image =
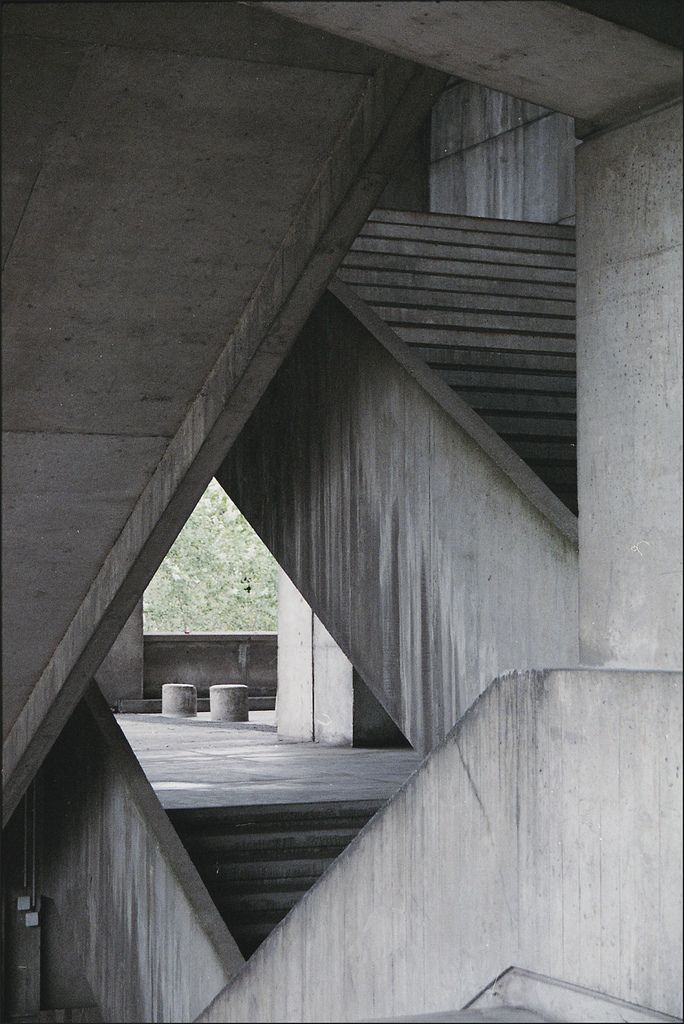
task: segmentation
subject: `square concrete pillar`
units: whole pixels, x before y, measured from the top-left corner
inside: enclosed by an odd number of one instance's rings
[[[682,332],[682,103],[586,140],[577,153],[577,308],[580,655],[583,664],[612,667],[679,669],[682,663],[682,377],[681,354]]]
[[[312,610],[283,570],[278,569],[278,635],[276,715],[278,735],[280,739],[296,742],[312,741],[314,736],[313,717],[313,617]]]
[[[143,603],[141,598],[97,672],[95,678],[110,706],[114,706],[122,699],[143,699]]]
[[[352,746],[353,732],[353,666],[319,619],[314,614],[313,621],[314,710],[314,737],[317,742],[330,745]]]

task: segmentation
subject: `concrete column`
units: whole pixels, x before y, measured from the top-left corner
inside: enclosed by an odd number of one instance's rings
[[[278,735],[284,740],[304,742],[313,740],[313,659],[312,610],[283,571],[278,571],[278,634],[276,715]]]
[[[123,699],[141,699],[143,695],[143,603],[141,598],[97,672],[95,679],[111,707]]]
[[[353,667],[320,620],[314,614],[313,619],[314,724],[314,739],[318,742],[330,745],[351,746],[353,738]]]
[[[681,581],[682,529],[682,381],[681,374],[682,214],[681,209],[682,103],[585,141],[577,153],[577,211],[578,457],[580,567],[580,654],[583,664],[615,667],[681,669],[682,586]]]

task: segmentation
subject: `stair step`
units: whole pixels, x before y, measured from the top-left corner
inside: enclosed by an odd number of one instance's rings
[[[447,291],[453,296],[462,293],[491,295],[550,300],[572,304],[575,300],[575,287],[573,282],[538,281],[531,283],[527,280],[503,279],[496,281],[482,277],[434,272],[412,268],[392,269],[379,264],[360,267],[344,263],[338,270],[337,277],[357,290],[361,288],[386,287],[401,289],[412,295],[413,289]]]
[[[483,245],[478,246],[443,243],[433,241],[411,240],[409,248],[405,239],[383,238],[372,238],[360,234],[352,245],[350,253],[407,254],[431,258],[439,258],[476,264],[485,268],[501,268],[505,266],[528,267],[558,271],[575,272],[575,257],[573,253],[551,252],[533,252],[516,248],[489,248]]]
[[[301,899],[304,894],[302,890],[293,891],[288,890],[280,893],[258,893],[225,895],[212,891],[211,894],[221,914],[235,922],[243,920],[247,922],[279,919],[287,913]]]
[[[393,253],[354,251],[345,259],[344,268],[359,269],[371,268],[376,269],[406,270],[464,278],[472,278],[496,283],[504,281],[519,281],[535,287],[538,282],[567,285],[574,288],[576,277],[574,269],[546,267],[521,266],[451,258],[443,256],[410,256],[400,253]]]
[[[185,837],[185,843],[192,856],[247,857],[257,854],[262,855],[267,852],[281,858],[289,856],[291,851],[300,850],[307,855],[309,851],[344,848],[357,835],[358,829],[324,829],[295,832],[264,832],[255,834],[251,832],[239,833],[200,835],[190,834]]]
[[[297,893],[298,898],[311,887],[320,876],[322,872],[313,871],[309,874],[294,876],[290,875],[281,877],[252,879],[246,878],[221,878],[217,881],[216,876],[207,878],[205,884],[211,887],[212,896],[217,900],[243,896],[248,897],[265,895],[269,893],[277,894],[282,893]],[[321,861],[328,867],[330,860]]]
[[[438,225],[449,228],[460,227],[472,229],[476,227],[482,233],[493,232],[497,234],[518,234],[534,236],[561,238],[575,238],[575,227],[571,226],[514,220],[502,220],[493,218],[475,217],[458,214],[435,213],[431,212],[376,209],[369,214],[368,223],[394,223],[409,224],[426,227],[433,227]]]
[[[289,879],[318,876],[328,868],[339,851],[329,851],[329,855],[315,858],[296,858],[288,860],[266,860],[211,864],[192,858],[200,875],[209,889],[215,882],[219,883],[248,880],[252,883],[258,880]]]
[[[288,828],[293,827],[293,823],[304,822],[309,828],[314,821],[329,821],[350,818],[357,819],[364,818],[368,819],[384,805],[384,800],[343,800],[290,804],[265,804],[173,809],[167,812],[177,831],[185,831],[190,827],[195,828],[208,824],[219,826],[230,825],[254,825],[263,823],[270,827],[271,822],[281,826],[287,822]]]
[[[575,254],[575,239],[573,234],[562,237],[545,234],[530,234],[525,231],[507,232],[489,230],[485,232],[471,223],[467,226],[426,224],[420,225],[413,225],[409,223],[370,221],[365,224],[359,237],[390,239],[409,243],[406,248],[412,252],[412,244],[416,242],[435,242],[457,246],[481,246],[485,238],[488,250],[499,251],[524,251]]]
[[[375,308],[407,307],[426,311],[437,310],[475,312],[489,311],[495,313],[502,311],[511,315],[544,316],[566,318],[573,318],[574,302],[554,300],[527,294],[523,296],[493,294],[489,292],[455,291],[451,289],[429,289],[423,286],[408,288],[403,284],[381,285],[356,284],[355,289],[362,299]]]

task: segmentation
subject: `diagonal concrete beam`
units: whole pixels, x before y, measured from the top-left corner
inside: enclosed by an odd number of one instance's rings
[[[588,13],[551,0],[448,0],[440,3],[385,0],[379,3],[327,2],[266,0],[258,6],[323,30],[440,69],[457,76],[573,116],[578,120],[578,135],[636,116],[644,109],[668,101],[682,93],[682,53],[674,47]]]
[[[86,589],[84,596],[7,736],[3,749],[4,813],[6,821],[84,692],[91,679],[224,456],[256,404],[379,195],[405,146],[420,126],[445,82],[444,74],[390,59],[381,61],[374,74],[364,77],[346,116],[336,128],[334,143],[319,167],[312,169],[312,181],[304,200],[225,340],[217,357],[134,504],[131,512]]]

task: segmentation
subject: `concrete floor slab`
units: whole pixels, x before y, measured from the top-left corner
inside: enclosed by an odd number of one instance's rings
[[[167,809],[282,803],[303,803],[323,801],[389,799],[421,763],[420,755],[409,749],[365,749],[346,747],[329,747],[312,743],[291,744],[280,741],[274,731],[274,712],[251,712],[249,726],[241,728],[225,723],[211,722],[207,713],[186,721],[166,719],[159,715],[118,715],[117,720],[162,804]]]

